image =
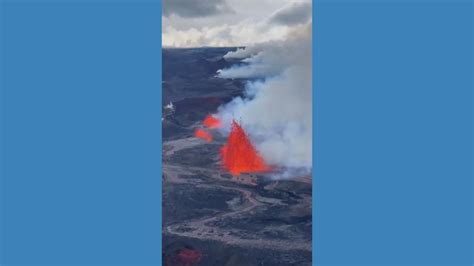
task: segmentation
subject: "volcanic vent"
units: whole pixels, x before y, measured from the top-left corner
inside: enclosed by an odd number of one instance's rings
[[[242,173],[248,173],[267,172],[271,170],[271,169],[257,151],[250,141],[247,135],[241,126],[234,120],[231,126],[231,131],[228,137],[227,143],[221,148],[221,154],[222,164],[224,168],[234,175],[238,175]]]

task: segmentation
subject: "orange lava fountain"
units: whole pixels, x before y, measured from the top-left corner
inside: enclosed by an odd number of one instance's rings
[[[267,165],[262,157],[258,153],[250,141],[247,135],[241,126],[237,122],[233,121],[230,133],[226,144],[221,148],[221,154],[222,164],[224,168],[234,175],[239,175],[242,173],[248,173],[267,172],[272,169]]]
[[[195,133],[195,137],[200,138],[208,142],[212,142],[213,138],[211,134],[206,131],[205,131],[201,129],[197,129],[196,131],[195,129],[194,135]]]
[[[213,128],[217,128],[221,127],[221,121],[213,116],[211,115],[209,115],[204,119],[203,124],[207,127],[213,129]]]

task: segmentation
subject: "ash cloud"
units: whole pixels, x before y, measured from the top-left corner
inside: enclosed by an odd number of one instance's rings
[[[294,28],[289,34],[286,40],[263,43],[227,53],[225,59],[241,59],[245,64],[235,67],[220,70],[217,75],[222,78],[261,78],[257,81],[247,83],[245,96],[236,98],[229,103],[220,107],[217,116],[228,126],[233,119],[239,120],[258,150],[268,163],[285,169],[286,176],[296,173],[310,173],[312,166],[312,66],[311,62],[312,54],[311,21]],[[224,127],[224,134],[229,127]]]
[[[182,17],[194,18],[201,17],[211,16],[224,13],[230,13],[234,12],[232,8],[227,4],[226,0],[202,0],[204,1],[196,0],[163,0],[162,5],[162,10],[163,16],[169,16],[173,14]]]

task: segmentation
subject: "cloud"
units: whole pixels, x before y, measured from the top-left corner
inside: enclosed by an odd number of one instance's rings
[[[217,47],[244,46],[251,45],[257,42],[263,42],[271,40],[279,40],[283,39],[290,29],[286,26],[267,28],[262,28],[266,25],[250,20],[245,20],[233,25],[224,24],[216,26],[199,28],[192,28],[184,30],[179,30],[170,25],[163,27],[163,34],[162,43],[164,47],[199,47],[210,46]]]
[[[163,0],[162,5],[162,12],[165,17],[169,16],[173,14],[182,17],[186,17],[191,18],[211,16],[224,13],[230,13],[234,10],[227,4],[226,0],[167,0]]]
[[[166,0],[164,5],[172,5],[175,11],[171,12],[170,7],[164,8],[162,30],[163,47],[197,47],[212,46],[217,47],[228,46],[250,46],[256,44],[276,40],[284,40],[292,29],[306,23],[311,20],[311,1],[289,3],[285,1],[259,1],[243,2],[239,5],[239,1],[228,0],[232,7],[222,0],[200,1],[188,1],[184,4],[185,0]],[[253,13],[258,4],[258,14],[252,13],[241,14],[247,9],[251,9]],[[189,13],[195,16],[199,14],[215,14],[211,16],[191,18]],[[231,14],[220,14],[227,9],[236,10]],[[169,14],[182,14],[177,16]],[[195,4],[201,6],[195,8]]]
[[[293,2],[284,7],[272,14],[269,18],[269,23],[274,23],[282,25],[286,25],[290,26],[295,25],[307,23],[312,17],[312,6],[311,2]]]
[[[246,64],[221,70],[218,75],[223,78],[250,78],[260,76],[261,80],[247,83],[245,96],[235,98],[229,103],[220,107],[217,114],[224,124],[223,134],[227,133],[230,122],[234,119],[240,120],[242,124],[259,151],[268,163],[284,168],[286,173],[308,173],[312,168],[312,65],[311,58],[312,49],[311,26],[311,21],[306,24],[295,28],[289,32],[287,39],[279,41],[272,41],[237,50],[226,55],[227,59],[243,59]]]

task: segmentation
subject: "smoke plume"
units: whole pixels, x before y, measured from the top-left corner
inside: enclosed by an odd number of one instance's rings
[[[225,59],[240,59],[243,64],[218,71],[218,77],[231,79],[242,78],[256,78],[247,83],[244,96],[235,98],[229,103],[220,107],[216,115],[223,123],[222,132],[228,133],[233,119],[238,120],[247,133],[259,152],[268,164],[273,165],[285,170],[286,175],[290,173],[310,173],[312,166],[312,69],[311,61],[312,55],[311,20],[308,24],[295,27],[284,41],[274,41],[260,44],[236,50],[225,55]]]

